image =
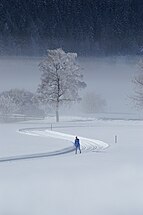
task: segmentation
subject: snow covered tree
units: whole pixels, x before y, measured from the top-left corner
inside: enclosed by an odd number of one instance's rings
[[[40,63],[39,68],[42,73],[41,78],[41,83],[38,88],[37,91],[39,99],[44,103],[53,105],[56,111],[56,120],[58,123],[59,119],[59,109],[60,105],[70,102],[72,102],[77,101],[81,99],[79,96],[79,90],[86,87],[85,81],[84,83],[83,80],[83,76],[80,71],[80,68],[76,61],[77,55],[76,53],[66,53],[61,49],[56,49],[54,50],[48,50],[48,56]]]
[[[3,94],[5,93],[1,93],[0,96],[0,111],[1,115],[5,116],[5,117],[9,114],[10,114],[14,113],[17,109],[17,105],[13,102],[13,99],[8,95]]]
[[[43,115],[43,111],[40,110],[38,106],[38,101],[36,98],[34,93],[28,91],[21,89],[23,90],[17,89],[12,89],[8,91],[2,91],[4,92],[0,93],[0,113],[2,114],[9,115],[15,113],[27,115]]]

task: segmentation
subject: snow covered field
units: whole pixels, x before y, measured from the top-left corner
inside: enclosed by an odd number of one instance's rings
[[[24,122],[13,124],[0,124],[0,133],[0,158],[12,156],[40,153],[50,153],[54,151],[60,151],[66,148],[73,148],[72,142],[75,135],[86,138],[93,139],[89,141],[81,138],[82,154],[75,155],[73,151],[68,153],[45,157],[32,159],[7,162],[0,163],[0,215],[48,215],[73,215],[86,214],[95,215],[143,215],[143,206],[142,202],[143,194],[143,173],[142,168],[143,154],[143,122],[139,121],[97,120],[90,118],[75,118],[62,118],[60,123],[56,124],[49,120],[44,120]],[[46,129],[50,129],[51,123],[53,123],[53,133]],[[114,138],[116,134],[118,137],[118,142],[114,144]],[[111,146],[105,149],[107,143]],[[103,146],[104,150],[100,147]]]

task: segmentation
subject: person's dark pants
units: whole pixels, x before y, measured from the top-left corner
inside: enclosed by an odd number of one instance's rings
[[[78,149],[81,154],[80,144],[79,146],[76,146],[75,150],[75,154],[77,154],[77,151]]]

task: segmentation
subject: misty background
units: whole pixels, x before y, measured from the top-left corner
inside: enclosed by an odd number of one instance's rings
[[[1,0],[0,3],[0,82],[0,91],[10,90],[12,88],[24,89],[35,92],[39,83],[41,74],[37,66],[47,54],[47,49],[53,49],[62,48],[67,52],[74,52],[78,53],[78,61],[81,66],[84,77],[84,81],[87,83],[87,87],[81,95],[84,97],[87,93],[94,93],[106,102],[105,108],[99,108],[98,112],[110,112],[125,114],[141,114],[135,107],[131,98],[134,93],[134,85],[132,81],[138,69],[137,66],[142,53],[143,39],[143,9],[143,2],[139,0],[92,0],[88,1],[76,0],[25,0]],[[81,111],[80,104],[72,106],[71,111]]]
[[[131,98],[134,93],[134,85],[132,81],[134,77],[137,72],[137,64],[139,60],[139,57],[130,57],[132,56],[121,57],[108,57],[104,58],[94,57],[79,57],[78,61],[81,67],[85,82],[87,83],[87,88],[82,92],[82,96],[89,92],[93,92],[98,95],[106,101],[106,105],[104,109],[105,112],[128,113],[133,113],[138,112],[134,106]],[[10,90],[11,88],[15,88],[26,89],[30,91],[35,92],[39,83],[40,78],[41,74],[39,70],[38,66],[42,59],[37,57],[0,57],[0,91]],[[72,106],[71,111],[74,110],[74,106]],[[103,112],[102,109],[97,112]]]

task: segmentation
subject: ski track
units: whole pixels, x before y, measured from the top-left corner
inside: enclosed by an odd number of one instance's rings
[[[72,146],[62,149],[51,152],[39,153],[30,154],[24,155],[12,156],[0,158],[0,163],[3,162],[14,161],[30,159],[47,157],[61,155],[69,153],[75,151],[75,149],[73,141],[74,140],[76,135],[72,135],[54,131],[51,131],[46,128],[47,129],[31,128],[27,128],[25,129],[21,129],[17,132],[24,134],[36,136],[46,137],[50,137],[58,139],[62,139],[65,140],[70,141]],[[109,147],[110,146],[106,143],[105,143],[102,141],[86,138],[78,136],[80,140],[80,142],[82,153],[93,152],[97,152],[102,151]]]

